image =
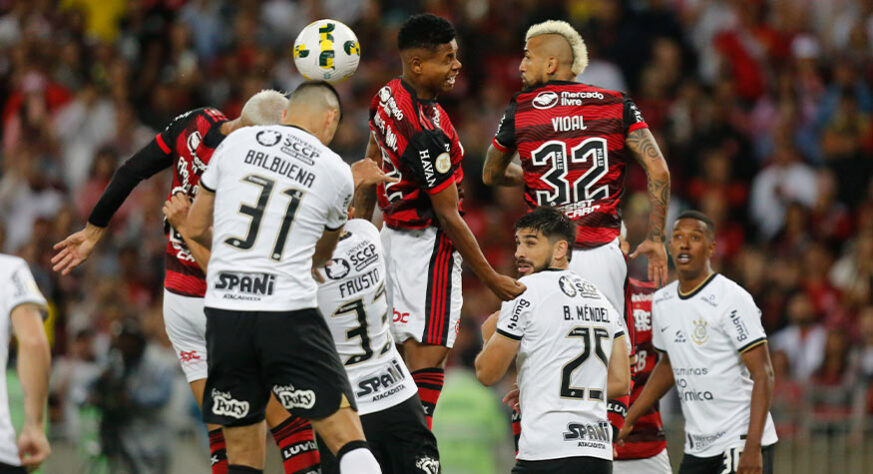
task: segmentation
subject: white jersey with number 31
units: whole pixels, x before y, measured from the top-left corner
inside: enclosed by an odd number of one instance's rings
[[[316,243],[326,229],[340,229],[346,221],[353,190],[353,181],[350,167],[311,133],[297,127],[282,125],[245,127],[230,134],[216,150],[207,169],[200,178],[200,186],[215,193],[212,252],[208,267],[205,306],[213,308],[248,311],[288,311],[316,307],[317,285],[310,272]]]
[[[373,224],[363,219],[352,219],[346,225],[330,261],[321,272],[326,281],[319,285],[318,296],[319,308],[326,320],[335,342],[340,359],[344,364],[357,402],[359,413],[363,415],[383,410],[407,400],[417,393],[416,385],[396,348],[389,329],[385,283],[385,261],[379,232]]]
[[[519,279],[528,289],[520,296],[502,305],[497,326],[498,334],[520,341],[517,360],[522,422],[518,459],[528,461],[588,456],[612,460],[612,429],[607,418],[607,384],[608,368],[614,340],[625,335],[621,316],[593,284],[569,270],[546,270]]]

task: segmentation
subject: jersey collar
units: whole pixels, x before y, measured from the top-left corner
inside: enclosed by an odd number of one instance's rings
[[[718,275],[718,272],[714,272],[711,274],[695,288],[690,291],[691,292],[685,293],[681,292],[677,283],[677,293],[680,299],[684,300],[689,299],[693,297],[699,293]]]
[[[414,88],[409,84],[401,77],[398,77],[399,80],[404,89],[409,93],[414,102],[418,102],[424,104],[435,104],[437,103],[436,99],[432,99],[426,100],[418,98],[417,94]]]
[[[552,85],[570,85],[581,84],[581,83],[573,81],[554,80],[550,80],[544,83],[531,86],[522,90],[522,92],[526,93],[542,88]]]

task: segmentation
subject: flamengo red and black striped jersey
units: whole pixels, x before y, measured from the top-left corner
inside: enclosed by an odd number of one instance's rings
[[[658,359],[657,353],[652,344],[652,332],[651,315],[653,294],[656,290],[654,283],[629,278],[627,290],[627,309],[628,319],[632,319],[635,335],[636,364],[633,373],[633,387],[630,397],[630,405],[634,403],[642,391]],[[657,401],[650,411],[639,418],[622,446],[616,446],[618,459],[642,459],[656,455],[666,447],[666,441]]]
[[[435,215],[429,198],[425,193],[436,194],[455,182],[459,186],[463,178],[463,171],[460,165],[464,152],[457,133],[444,109],[435,101],[418,99],[413,88],[397,77],[379,90],[372,100],[369,116],[369,126],[382,154],[382,168],[387,175],[398,178],[399,182],[378,185],[377,197],[385,222],[390,228],[407,229],[425,228],[434,224]]]
[[[228,119],[215,108],[198,108],[178,116],[151,141],[130,158],[118,169],[89,216],[88,222],[99,227],[106,227],[115,213],[138,183],[171,166],[174,171],[172,187],[169,196],[181,191],[191,197],[195,195],[201,174],[205,169],[215,149],[225,137],[219,127]],[[168,242],[165,258],[166,275],[164,285],[167,290],[184,296],[203,297],[206,289],[205,276],[194,260],[182,239],[174,229],[165,226]]]
[[[199,187],[200,176],[205,170],[215,150],[225,137],[221,132],[221,125],[228,120],[222,112],[213,108],[198,108],[177,116],[155,139],[173,166],[173,181],[169,197],[181,191],[193,199]],[[206,289],[205,276],[188,249],[180,235],[170,225],[166,226],[168,241],[165,258],[165,289],[186,296],[204,297]]]
[[[526,201],[530,207],[549,205],[560,209],[578,224],[576,247],[591,248],[610,242],[618,237],[620,228],[620,203],[624,189],[624,175],[627,162],[624,139],[629,132],[648,127],[636,105],[623,93],[574,82],[550,81],[545,84],[521,91],[513,97],[498,127],[493,146],[503,152],[518,151],[524,172]]]

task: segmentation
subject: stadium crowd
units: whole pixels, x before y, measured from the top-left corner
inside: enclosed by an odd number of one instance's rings
[[[628,92],[634,98],[667,157],[672,177],[671,217],[690,207],[707,213],[718,225],[717,269],[746,287],[762,310],[776,372],[773,412],[782,439],[812,431],[861,433],[873,415],[873,10],[871,0],[566,0],[422,0],[232,1],[189,0],[0,0],[0,91],[2,116],[0,194],[0,250],[26,258],[51,306],[50,325],[55,361],[51,408],[54,436],[76,436],[79,406],[94,403],[106,417],[139,418],[142,424],[169,401],[173,380],[180,377],[160,317],[165,242],[160,208],[168,192],[166,175],[143,183],[111,222],[111,234],[82,269],[64,278],[51,271],[52,245],[81,226],[117,166],[180,112],[209,104],[236,118],[245,99],[264,87],[288,91],[302,80],[291,62],[291,44],[301,28],[316,18],[336,18],[354,29],[362,45],[362,62],[355,76],[339,86],[347,110],[332,147],[350,163],[362,157],[367,141],[367,109],[375,90],[400,72],[395,43],[398,25],[412,12],[427,11],[449,18],[458,29],[463,69],[453,92],[441,98],[460,134],[465,150],[465,218],[497,271],[513,273],[512,222],[527,210],[517,189],[484,187],[479,178],[486,150],[509,98],[520,86],[518,68],[525,29],[532,23],[554,18],[569,20],[586,39],[592,61],[580,81]],[[499,303],[474,277],[465,279],[464,331],[451,360],[458,367],[469,364],[479,345],[476,327]],[[643,170],[630,164],[624,213],[632,248],[645,237],[648,213]],[[645,277],[645,262],[631,261],[630,276]],[[123,444],[124,432],[112,436]],[[153,445],[163,442],[157,430]]]

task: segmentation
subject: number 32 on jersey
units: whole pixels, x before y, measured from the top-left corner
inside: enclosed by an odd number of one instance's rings
[[[538,205],[564,205],[586,200],[606,199],[609,195],[608,185],[598,185],[598,181],[608,173],[608,152],[606,138],[593,137],[583,141],[568,151],[564,140],[551,140],[544,143],[531,153],[531,163],[535,166],[549,166],[550,168],[539,178],[552,189],[548,190],[536,190]],[[586,172],[574,179],[568,178],[570,165],[590,163]]]

